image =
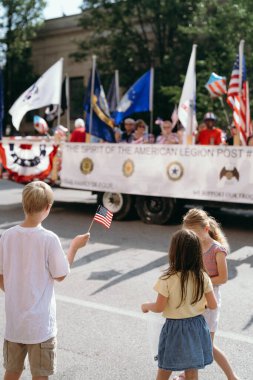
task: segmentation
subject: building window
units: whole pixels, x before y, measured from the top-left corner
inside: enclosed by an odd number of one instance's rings
[[[72,77],[74,78],[70,78],[69,82],[70,90],[70,119],[75,119],[81,117],[82,119],[84,112],[83,106],[85,94],[86,89],[84,85],[84,77]]]

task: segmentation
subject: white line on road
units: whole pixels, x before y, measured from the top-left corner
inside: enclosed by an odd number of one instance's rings
[[[55,296],[57,300],[60,301],[76,305],[94,309],[108,312],[114,314],[123,315],[129,317],[140,319],[144,321],[146,320],[142,313],[134,312],[129,310],[125,310],[118,308],[97,303],[82,300],[71,297],[60,295],[59,294]],[[253,344],[253,338],[248,336],[236,333],[230,332],[221,331],[217,331],[216,335],[220,337],[232,340],[246,343]]]

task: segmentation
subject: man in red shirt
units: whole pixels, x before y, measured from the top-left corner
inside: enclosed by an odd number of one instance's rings
[[[72,133],[70,137],[70,142],[86,142],[86,134],[85,123],[83,119],[79,118],[75,120],[75,125],[74,123],[75,128]]]
[[[222,130],[219,128],[215,127],[216,122],[217,118],[214,113],[210,112],[207,112],[204,117],[204,121],[206,125],[207,128],[200,131],[198,137],[198,144],[205,145],[218,145],[222,144]]]

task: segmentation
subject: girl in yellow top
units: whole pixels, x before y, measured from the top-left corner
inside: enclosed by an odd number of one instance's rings
[[[203,316],[206,306],[214,310],[217,306],[211,281],[204,269],[201,248],[199,240],[197,236],[194,232],[187,230],[179,230],[173,235],[171,245],[169,251],[169,268],[165,272],[158,280],[154,288],[159,293],[155,303],[144,303],[141,310],[145,313],[151,311],[157,313],[162,313],[166,320],[160,335],[158,353],[158,367],[157,380],[168,380],[173,371],[179,371],[184,370],[186,379],[198,380],[198,370],[213,362],[212,349],[212,345],[208,327]]]

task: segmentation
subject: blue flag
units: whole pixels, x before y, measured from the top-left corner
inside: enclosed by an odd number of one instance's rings
[[[85,120],[86,126],[86,131],[92,135],[100,138],[108,142],[115,142],[114,131],[114,125],[112,120],[110,116],[109,110],[104,90],[100,82],[100,79],[97,71],[95,70],[94,90],[92,100],[92,106],[93,110],[92,115],[92,124],[90,127],[90,115],[91,93],[91,85],[92,73],[89,80],[87,93],[84,105],[84,109],[86,112],[86,116]]]
[[[4,106],[3,89],[3,78],[2,71],[0,68],[0,140],[2,139],[3,133],[3,126],[4,110]]]
[[[114,116],[115,120],[115,124],[117,125],[122,122],[123,119],[130,115],[134,113],[151,111],[151,105],[152,99],[151,90],[153,86],[151,79],[151,69],[136,81],[133,85],[125,94],[121,100],[118,106]]]

